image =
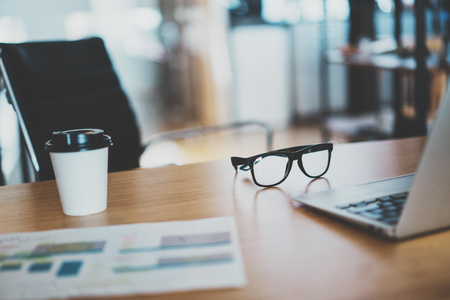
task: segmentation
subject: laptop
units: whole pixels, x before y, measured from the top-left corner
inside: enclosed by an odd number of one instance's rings
[[[328,190],[294,197],[293,199],[305,205],[336,216],[377,234],[393,239],[402,239],[450,227],[450,88],[444,98],[435,121],[416,173],[359,185]]]

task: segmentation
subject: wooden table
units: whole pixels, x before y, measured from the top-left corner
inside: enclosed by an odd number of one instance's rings
[[[84,217],[71,217],[63,215],[54,181],[0,187],[0,233],[35,231],[65,228],[179,220],[187,220],[223,216],[235,216],[249,284],[242,289],[225,289],[154,295],[137,295],[136,299],[146,298],[159,299],[418,299],[450,298],[450,230],[401,242],[392,242],[367,234],[340,221],[328,217],[315,211],[294,205],[291,197],[299,194],[360,183],[408,173],[414,172],[424,144],[424,137],[400,140],[336,145],[330,169],[325,178],[311,181],[297,169],[293,169],[289,178],[277,188],[261,189],[253,184],[247,171],[236,175],[228,160],[151,169],[141,169],[109,174],[109,207],[102,213]]]

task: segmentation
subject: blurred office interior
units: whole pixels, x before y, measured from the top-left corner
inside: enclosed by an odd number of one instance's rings
[[[221,124],[233,121],[257,120],[269,123],[275,130],[274,148],[332,140],[339,142],[400,137],[394,133],[395,121],[394,97],[401,97],[395,93],[395,83],[399,80],[407,111],[414,85],[414,72],[403,72],[401,76],[390,68],[356,67],[327,58],[333,50],[343,54],[372,55],[372,44],[381,40],[385,50],[395,53],[399,46],[395,39],[395,4],[402,1],[401,32],[402,47],[407,51],[414,48],[414,42],[417,37],[415,0],[256,0],[0,0],[0,42],[9,43],[49,40],[72,40],[95,36],[103,38],[123,87],[130,99],[140,125],[143,143],[158,132],[195,126]],[[12,107],[8,104],[3,90],[0,95],[0,127],[1,163],[4,184],[23,183],[23,167],[18,167],[25,153],[20,150],[20,134]],[[440,37],[429,49],[441,49],[446,15],[441,0],[416,0],[424,2],[424,27],[426,37]],[[446,73],[444,69],[432,75],[428,86],[433,99],[429,100],[430,116],[438,105],[445,87]],[[359,26],[360,33],[351,37],[352,9],[365,18],[361,24],[353,24],[353,30]],[[214,148],[209,155],[203,152],[198,157],[211,159],[226,158]],[[232,136],[222,143],[212,142],[220,148],[238,141]],[[241,142],[254,145],[251,137],[247,137]],[[195,151],[199,140],[195,140],[191,145]],[[246,154],[263,150],[251,148]]]

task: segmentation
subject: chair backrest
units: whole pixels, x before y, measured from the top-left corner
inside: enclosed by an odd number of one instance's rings
[[[45,150],[45,142],[50,139],[53,131],[83,128],[99,128],[112,137],[114,145],[110,148],[109,167],[110,172],[134,168],[139,166],[139,158],[143,150],[140,141],[140,134],[134,113],[116,75],[102,40],[99,37],[75,41],[32,42],[17,44],[0,44],[0,68],[6,84],[8,98],[16,111],[28,150],[39,180],[53,179],[54,175],[49,155]]]

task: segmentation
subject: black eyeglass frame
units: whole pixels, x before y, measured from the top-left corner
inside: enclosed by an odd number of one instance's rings
[[[286,148],[272,151],[252,156],[247,158],[237,157],[231,157],[231,162],[237,173],[239,167],[240,170],[246,171],[250,170],[252,175],[253,180],[255,184],[261,187],[272,187],[281,184],[288,176],[291,170],[293,162],[296,160],[298,165],[300,169],[307,177],[312,178],[317,178],[321,177],[328,171],[331,160],[331,155],[333,148],[333,143],[321,143],[319,144],[315,144]],[[286,170],[284,176],[279,182],[269,185],[260,184],[256,179],[253,168],[255,161],[259,158],[263,158],[269,156],[275,156],[283,156],[288,158],[288,162],[286,166]],[[311,153],[326,150],[328,151],[328,160],[326,168],[320,175],[313,176],[307,173],[303,165],[302,159],[302,155],[307,153]]]

